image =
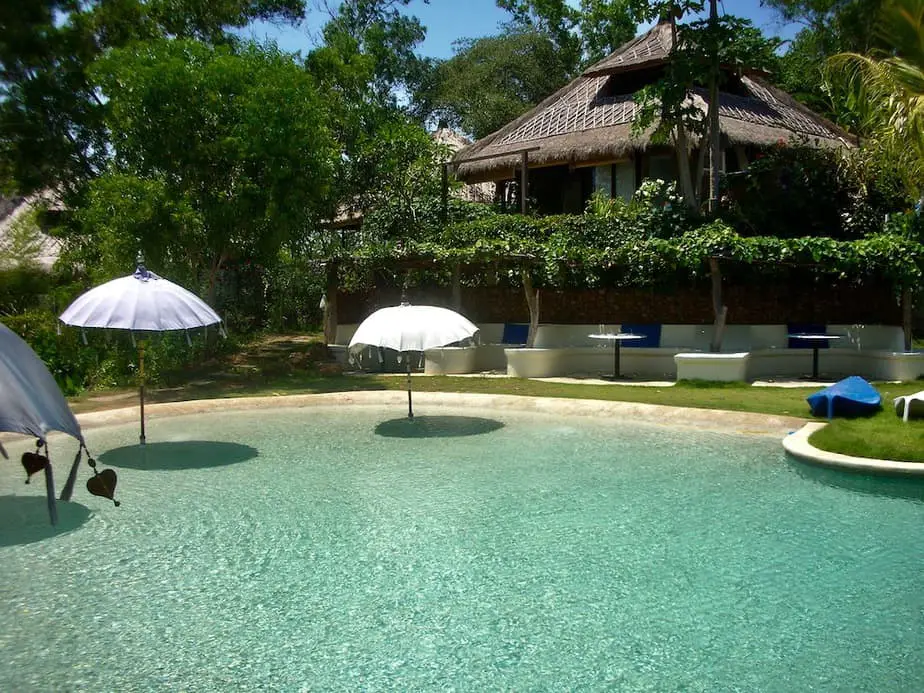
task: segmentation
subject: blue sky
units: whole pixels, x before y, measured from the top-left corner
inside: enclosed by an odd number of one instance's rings
[[[484,36],[497,33],[498,25],[510,18],[507,13],[497,8],[495,0],[430,0],[429,4],[419,0],[412,0],[406,11],[418,17],[427,29],[427,37],[418,50],[424,57],[447,58],[453,56],[452,43],[459,38]],[[325,12],[314,8],[312,1],[308,19],[299,27],[275,26],[264,23],[256,23],[242,33],[259,41],[267,39],[275,40],[281,49],[294,52],[300,50],[303,54],[317,43],[319,31],[327,19]],[[770,9],[762,7],[759,0],[720,0],[719,12],[726,12],[749,18],[767,35],[776,35],[786,39],[791,38],[799,29],[798,25],[781,23],[778,17]]]

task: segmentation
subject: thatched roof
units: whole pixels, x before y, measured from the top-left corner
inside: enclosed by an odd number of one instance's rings
[[[513,177],[519,157],[503,155],[530,146],[536,146],[540,149],[529,154],[529,166],[575,165],[612,161],[649,145],[648,133],[633,138],[631,131],[637,108],[632,93],[620,93],[620,83],[630,73],[663,65],[668,59],[671,41],[670,24],[661,23],[586,70],[583,74],[507,125],[457,153],[454,161],[478,157],[496,157],[457,165],[456,175],[467,182],[497,180]],[[798,139],[815,146],[849,147],[849,135],[755,74],[740,77],[741,94],[720,93],[719,104],[720,128],[728,144],[766,145]],[[708,106],[705,91],[697,90],[690,96],[706,116]]]

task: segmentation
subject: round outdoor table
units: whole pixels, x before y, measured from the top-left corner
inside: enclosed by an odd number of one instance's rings
[[[616,379],[620,378],[620,350],[621,342],[625,341],[643,339],[645,335],[639,335],[628,333],[605,333],[601,334],[592,334],[588,335],[589,338],[597,340],[609,340],[613,341],[615,346],[614,351],[614,372],[612,378]]]
[[[842,335],[818,334],[788,334],[789,339],[796,339],[808,341],[813,349],[812,378],[818,380],[818,369],[819,351],[820,343],[824,343],[825,347],[831,340],[840,339]]]

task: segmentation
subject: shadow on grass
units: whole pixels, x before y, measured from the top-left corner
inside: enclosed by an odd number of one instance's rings
[[[235,464],[255,458],[259,453],[254,447],[228,442],[198,441],[151,442],[143,446],[139,445],[126,446],[109,450],[99,456],[100,463],[117,467],[144,470],[178,470],[208,468]]]
[[[24,545],[40,541],[71,532],[86,523],[91,515],[90,509],[78,503],[60,501],[56,503],[58,523],[54,526],[50,523],[46,495],[18,496],[12,495],[0,496],[0,546]]]
[[[895,475],[876,475],[848,470],[834,469],[803,462],[787,455],[791,467],[804,479],[830,487],[847,490],[851,492],[888,498],[906,499],[924,503],[924,478]]]
[[[486,434],[502,428],[505,424],[496,420],[478,417],[458,416],[418,416],[412,419],[406,417],[384,421],[378,424],[375,429],[376,434],[385,437],[412,438],[459,437]]]

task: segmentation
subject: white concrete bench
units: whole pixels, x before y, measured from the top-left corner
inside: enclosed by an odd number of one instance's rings
[[[747,377],[747,368],[750,356],[749,352],[721,353],[686,352],[677,354],[673,357],[676,364],[676,380],[699,380],[728,382],[737,381],[745,381]]]
[[[504,350],[507,364],[507,374],[514,377],[535,378],[581,375],[612,375],[614,366],[614,348],[611,344],[591,347],[521,348],[508,348]],[[674,358],[678,349],[642,347],[621,350],[621,374],[630,376],[673,379],[677,373]]]

